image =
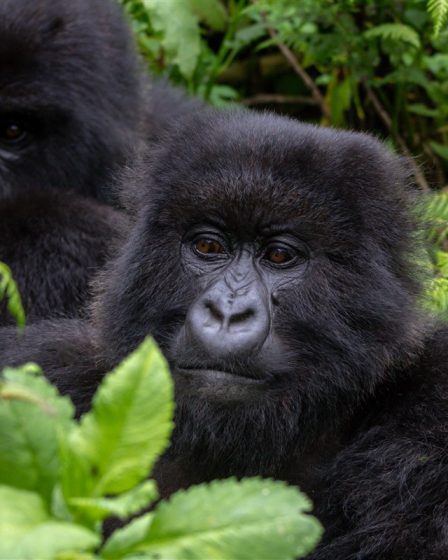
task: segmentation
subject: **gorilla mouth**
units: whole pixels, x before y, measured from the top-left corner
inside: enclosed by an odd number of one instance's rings
[[[206,384],[212,384],[216,385],[227,384],[231,385],[240,384],[252,385],[255,384],[264,384],[263,380],[252,377],[239,372],[232,372],[228,370],[225,370],[220,367],[211,366],[203,367],[177,366],[174,371],[174,372],[179,374],[192,380],[201,381]]]

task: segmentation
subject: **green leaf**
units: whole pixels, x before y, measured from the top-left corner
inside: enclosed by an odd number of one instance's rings
[[[182,75],[186,78],[190,78],[192,75],[196,66],[200,51],[200,31],[198,21],[193,13],[192,8],[189,2],[185,0],[143,0],[143,3],[149,14],[153,28],[162,35],[161,42],[171,63],[177,65]]]
[[[111,373],[106,376],[94,397],[92,410],[83,417],[79,429],[72,435],[72,445],[89,459],[96,483],[95,496],[115,494],[129,490],[147,476],[157,458],[167,446],[173,425],[173,387],[166,361],[152,339],[147,339]]]
[[[448,73],[448,54],[442,53],[437,53],[430,56],[425,56],[422,60],[424,64],[425,68],[431,71],[435,76],[442,77],[446,76]]]
[[[72,426],[73,406],[69,400],[58,395],[57,391],[46,379],[29,374],[36,366],[26,366],[20,369],[5,368],[0,385],[0,483],[20,488],[37,491],[49,504],[59,471],[59,438],[64,434],[68,434]]]
[[[82,527],[52,519],[48,514],[43,500],[35,493],[4,486],[0,486],[0,560],[34,560],[39,559],[52,560],[61,552],[93,550],[100,543],[100,537],[94,533]]]
[[[430,144],[435,153],[441,157],[446,160],[448,160],[448,145],[439,144],[439,143],[432,141]]]
[[[428,0],[427,8],[432,18],[434,26],[434,33],[436,37],[439,34],[442,27],[445,23],[448,17],[448,0]]]
[[[435,263],[437,268],[441,275],[442,275],[448,278],[448,252],[444,251],[438,250],[435,253]]]
[[[425,232],[425,238],[430,242],[438,245],[445,241],[448,235],[448,193],[444,192],[433,194],[423,196],[419,205],[419,209],[421,214],[421,220],[426,227]]]
[[[328,88],[327,101],[329,103],[331,111],[332,123],[335,126],[342,126],[344,123],[344,113],[350,108],[352,99],[351,83],[351,79],[348,77],[341,82],[338,81],[337,71],[335,72],[330,83]]]
[[[441,315],[448,316],[448,278],[434,278],[427,292],[424,302],[424,306],[431,312],[437,315]]]
[[[262,37],[266,34],[266,25],[263,23],[254,23],[256,24],[249,25],[237,30],[235,34],[234,40],[238,48],[247,45],[256,40]]]
[[[370,38],[374,38],[389,39],[396,42],[404,42],[409,44],[416,48],[420,48],[420,41],[418,33],[410,26],[400,23],[386,23],[372,28],[364,33],[365,37]]]
[[[223,85],[214,85],[211,89],[209,97],[209,103],[216,107],[223,107],[229,104],[229,102],[233,102],[237,100],[239,95],[237,91],[229,86]]]
[[[435,118],[439,115],[439,111],[436,109],[431,108],[421,103],[414,103],[416,104],[411,104],[407,105],[407,107],[408,111],[418,115],[430,118]]]
[[[220,0],[189,0],[193,12],[212,29],[216,31],[222,31],[225,29],[227,18],[227,14],[223,4],[222,4]]]
[[[116,530],[107,541],[101,551],[101,557],[109,559],[122,558],[128,552],[133,550],[144,539],[147,534],[154,515],[153,513],[147,513],[132,521],[123,528]]]
[[[440,223],[448,223],[448,193],[444,192],[440,192],[438,193],[431,193],[431,194],[422,196],[422,203],[424,215],[424,219],[429,221],[433,220]]]
[[[0,302],[5,296],[7,299],[7,308],[9,312],[15,319],[20,330],[23,330],[25,326],[25,313],[19,291],[17,285],[13,279],[11,269],[4,263],[0,261]]]
[[[79,510],[84,510],[90,518],[101,520],[111,516],[115,516],[124,519],[142,510],[150,505],[158,496],[156,486],[154,481],[148,480],[135,488],[117,497],[111,498],[75,498],[70,500],[70,506],[73,506]]]
[[[321,535],[321,527],[316,519],[303,513],[312,509],[309,500],[294,487],[288,487],[285,483],[259,479],[247,479],[239,483],[234,478],[223,481],[215,481],[208,485],[201,485],[176,493],[168,502],[162,503],[157,507],[146,537],[132,552],[144,552],[147,557],[163,560],[189,559],[194,560],[212,559],[252,560],[256,558],[274,558],[278,560],[291,560],[303,556],[312,550]]]
[[[67,505],[72,497],[91,496],[96,482],[95,477],[95,469],[88,458],[85,454],[77,452],[76,445],[74,447],[71,441],[60,441],[60,487],[58,487]]]

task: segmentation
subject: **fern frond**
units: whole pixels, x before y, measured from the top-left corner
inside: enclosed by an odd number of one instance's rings
[[[433,21],[434,29],[434,34],[436,37],[447,20],[448,16],[448,0],[428,0],[427,9]]]
[[[420,48],[420,41],[418,33],[410,26],[400,23],[386,23],[372,28],[365,32],[365,36],[368,38],[374,38],[389,39],[398,42],[404,42],[410,44],[416,48]],[[444,1],[448,2],[448,0]]]
[[[439,244],[443,242],[448,236],[448,193],[442,191],[441,193],[431,194],[424,197],[421,206],[421,216],[423,224],[426,228],[425,233],[426,238],[430,241]]]
[[[446,278],[439,277],[433,279],[428,289],[424,303],[426,309],[434,314],[448,316],[448,279]]]

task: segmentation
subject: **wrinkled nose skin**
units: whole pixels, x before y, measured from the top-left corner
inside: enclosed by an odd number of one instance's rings
[[[187,316],[185,327],[191,343],[199,348],[211,357],[223,358],[244,357],[256,352],[263,344],[268,334],[270,325],[270,313],[267,296],[263,287],[256,281],[237,289],[231,289],[225,281],[221,280],[200,296],[192,306]]]

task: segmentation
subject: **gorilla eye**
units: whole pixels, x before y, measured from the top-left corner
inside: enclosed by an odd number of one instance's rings
[[[28,134],[26,130],[19,124],[15,122],[6,122],[0,126],[0,142],[5,145],[12,146],[16,146],[22,143],[28,139]]]
[[[267,249],[265,253],[263,258],[274,264],[280,265],[285,264],[293,260],[295,256],[293,252],[283,247],[275,246]]]
[[[217,240],[213,239],[203,238],[199,238],[194,243],[194,249],[198,254],[203,255],[210,255],[221,254],[225,252],[224,248]]]

